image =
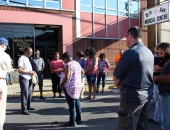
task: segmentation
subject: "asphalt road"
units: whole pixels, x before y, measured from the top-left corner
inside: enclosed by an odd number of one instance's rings
[[[117,117],[117,113],[119,102],[119,93],[117,89],[111,89],[106,91],[104,92],[106,93],[98,93],[95,101],[91,102],[87,100],[82,100],[81,104],[82,106],[82,118],[83,122],[75,128],[67,128],[61,127],[65,122],[69,120],[69,117],[68,106],[66,102],[65,98],[60,98],[54,99],[50,97],[47,97],[46,100],[40,100],[37,96],[32,103],[32,107],[36,108],[37,110],[31,112],[31,115],[22,115],[20,109],[20,99],[18,98],[12,99],[8,99],[7,102],[7,114],[5,123],[4,128],[4,130],[68,130],[76,129],[81,130],[117,130],[117,123],[118,119]],[[159,124],[151,123],[149,123],[150,127],[151,130],[156,130],[161,127],[160,126]],[[154,105],[150,105],[148,109],[149,116],[152,117],[154,109]],[[51,125],[54,121],[58,121],[58,124]]]

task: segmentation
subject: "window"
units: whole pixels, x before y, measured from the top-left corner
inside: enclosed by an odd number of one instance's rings
[[[9,0],[9,4],[19,6],[25,6],[26,5],[26,1],[24,0]]]
[[[130,17],[135,18],[139,18],[139,12],[138,8],[139,10],[138,6],[138,2],[132,1],[134,2],[131,2],[129,3],[130,7],[129,5],[130,13]]]
[[[116,15],[117,17],[117,9],[118,11],[117,4],[117,0],[107,0],[107,14],[110,15]]]
[[[28,0],[28,6],[42,7],[43,8],[44,7],[44,3],[43,0],[38,0],[40,1],[36,0]]]
[[[81,0],[80,3],[80,9],[81,11],[92,12],[92,0]]]
[[[119,0],[119,16],[128,16],[128,12],[129,8],[128,6],[129,6],[128,0]]]
[[[46,0],[46,7],[49,8],[53,8],[60,9],[61,8],[60,1],[61,0]]]

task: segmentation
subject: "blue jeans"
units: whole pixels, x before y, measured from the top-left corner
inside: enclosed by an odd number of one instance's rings
[[[101,87],[100,86],[100,82],[102,77],[102,88],[104,88],[106,84],[106,75],[98,75],[97,80],[97,88]]]
[[[159,123],[163,123],[163,121],[162,110],[160,97],[158,87],[155,83],[154,85],[154,96],[155,106],[155,110],[153,120]]]
[[[64,88],[64,90],[67,102],[69,107],[70,119],[70,123],[75,124],[76,124],[76,121],[81,121],[81,111],[80,98],[76,99],[72,99],[68,94]]]
[[[165,94],[160,96],[161,98],[162,112],[163,116],[163,120],[164,130],[170,130],[170,95],[169,94]]]
[[[10,78],[10,83],[12,83],[12,72],[6,75],[6,81],[8,84]]]

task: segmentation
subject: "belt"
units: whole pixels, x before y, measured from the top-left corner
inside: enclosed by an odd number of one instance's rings
[[[0,78],[0,80],[6,80],[6,78]]]

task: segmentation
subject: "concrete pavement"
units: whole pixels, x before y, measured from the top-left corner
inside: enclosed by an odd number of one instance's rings
[[[8,98],[12,98],[19,97],[20,95],[20,87],[19,83],[13,83],[12,85],[8,85]],[[52,91],[52,86],[51,79],[44,79],[44,83],[43,81],[44,86],[43,87],[44,91],[43,93],[44,97],[49,96],[51,96],[53,94]],[[114,88],[112,77],[113,76],[107,76],[106,83],[106,88],[105,86],[106,91],[108,89]],[[39,88],[37,84],[34,89],[33,97],[34,96],[39,96]],[[87,81],[85,84],[85,91],[87,92],[88,90]],[[101,82],[102,84],[102,81]]]

